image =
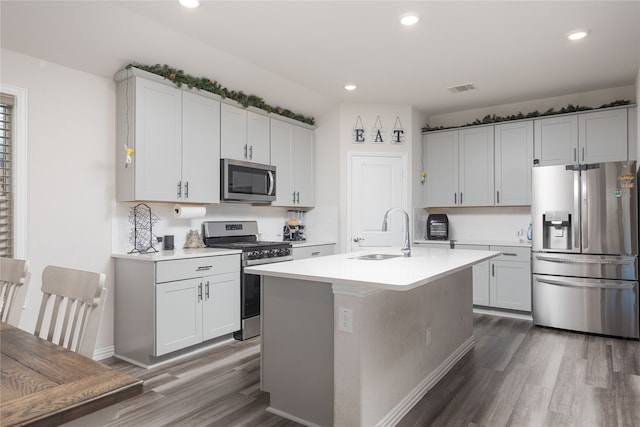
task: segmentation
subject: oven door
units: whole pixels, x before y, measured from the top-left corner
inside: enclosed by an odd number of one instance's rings
[[[275,201],[276,196],[276,170],[275,166],[266,165],[229,159],[221,159],[221,200],[230,201],[267,202]]]

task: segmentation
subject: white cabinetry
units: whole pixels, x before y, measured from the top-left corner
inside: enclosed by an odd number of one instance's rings
[[[280,120],[271,119],[271,164],[276,166],[276,199],[271,206],[284,206],[311,207],[315,205],[314,182],[314,131],[308,128],[291,124]]]
[[[495,206],[501,206],[531,205],[531,173],[533,157],[533,121],[520,121],[519,122],[495,125],[494,147],[495,151]]]
[[[628,160],[627,108],[618,108],[586,113],[566,115],[534,120],[534,127],[535,142],[534,147],[534,162],[541,166],[581,163],[591,163]]]
[[[461,244],[454,247],[458,249],[487,250],[503,252],[500,256],[473,266],[473,305],[531,312],[531,250],[527,247],[504,246],[468,245]]]
[[[144,365],[152,365],[161,356],[240,330],[240,255],[225,255],[152,261],[127,258],[115,258],[115,354]]]
[[[141,77],[146,73],[136,70],[116,75],[117,86],[116,195],[118,201],[134,201],[141,200],[170,202],[219,203],[219,164],[210,160],[219,158],[220,130],[220,104],[215,95],[207,96],[185,91],[155,80],[156,77]],[[134,150],[131,164],[126,163],[125,145]]]
[[[490,306],[494,307],[531,312],[531,253],[529,248],[508,247],[498,246],[490,246],[490,250],[495,251],[501,251],[502,255],[491,260],[490,295]]]
[[[220,157],[266,164],[270,164],[269,133],[269,118],[265,115],[260,114],[222,102],[221,109],[221,138]]]
[[[307,246],[296,246],[294,243],[292,250],[293,259],[296,260],[300,259],[333,255],[335,250],[335,244],[327,244]]]
[[[493,125],[474,128],[427,134],[425,139],[426,171],[426,207],[475,206],[494,206],[494,164]]]
[[[472,267],[473,273],[473,305],[490,306],[490,301],[489,266],[490,260],[487,260],[477,264]],[[477,245],[466,245],[462,244],[454,246],[457,249],[482,250],[489,250],[489,246]]]

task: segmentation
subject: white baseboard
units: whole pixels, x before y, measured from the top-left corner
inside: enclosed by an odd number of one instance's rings
[[[111,346],[103,348],[99,349],[96,349],[93,354],[93,359],[97,361],[103,360],[112,357],[114,354],[115,348],[114,346]]]
[[[424,379],[384,417],[375,425],[379,427],[384,426],[394,426],[399,423],[404,416],[426,395],[428,391],[432,388],[445,376],[461,358],[475,346],[475,340],[473,334],[441,364]]]
[[[473,310],[474,313],[513,318],[532,321],[532,315],[527,313],[519,313],[507,311],[488,309],[490,308],[484,308],[474,307]]]
[[[310,427],[322,427],[318,425],[310,422],[306,420],[295,416],[283,411],[274,408],[270,406],[266,408],[266,411],[298,423]]]

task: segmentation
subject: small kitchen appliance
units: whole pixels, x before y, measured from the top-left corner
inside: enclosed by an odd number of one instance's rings
[[[207,221],[202,224],[203,237],[206,247],[217,248],[237,249],[242,251],[241,258],[241,330],[234,332],[234,338],[238,340],[245,340],[260,335],[260,306],[261,276],[244,273],[244,267],[292,260],[291,244],[287,242],[259,241],[257,221]]]
[[[304,241],[305,239],[304,234],[305,230],[304,219],[304,211],[289,210],[287,220],[283,228],[283,241]]]
[[[426,236],[428,240],[449,240],[449,227],[448,218],[446,214],[430,214],[427,219],[427,236]]]

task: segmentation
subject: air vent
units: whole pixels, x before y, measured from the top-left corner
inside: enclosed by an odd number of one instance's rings
[[[474,84],[470,83],[466,84],[465,84],[449,87],[448,90],[452,91],[450,92],[457,93],[464,92],[477,89]]]

